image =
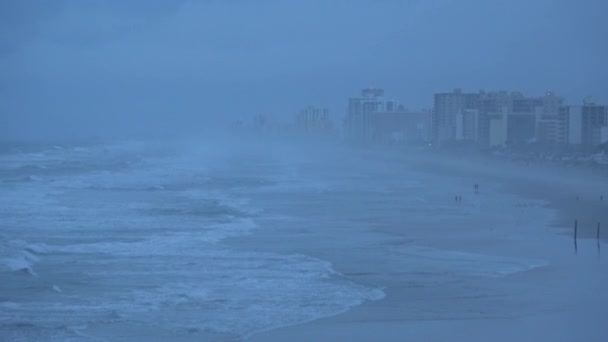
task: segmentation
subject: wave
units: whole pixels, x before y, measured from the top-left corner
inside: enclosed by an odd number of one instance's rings
[[[199,253],[202,245],[216,243],[229,237],[238,236],[248,233],[257,226],[253,220],[249,218],[238,219],[228,223],[219,223],[208,226],[198,231],[161,234],[130,242],[104,242],[88,243],[65,245],[56,245],[40,244],[35,246],[43,249],[48,252],[52,252],[94,254],[100,253],[114,255],[149,256],[170,255],[187,255]]]
[[[398,253],[399,257],[410,261],[404,264],[405,272],[418,273],[422,272],[429,275],[436,275],[442,277],[446,275],[455,276],[501,277],[542,267],[549,266],[548,261],[535,259],[507,257],[489,255],[439,249],[427,247],[416,246],[412,246],[400,250]]]
[[[33,276],[38,276],[34,270],[34,265],[41,260],[40,259],[35,251],[35,247],[32,246],[21,240],[12,240],[6,241],[3,236],[2,239],[7,242],[0,243],[0,271],[21,272]]]
[[[48,293],[44,302],[0,303],[0,329],[7,328],[28,331],[42,329],[41,335],[44,340],[66,326],[80,326],[79,332],[91,336],[97,335],[88,329],[88,325],[101,326],[110,333],[113,323],[139,330],[137,325],[154,323],[156,328],[178,332],[208,332],[233,334],[245,338],[259,332],[310,321],[342,313],[366,301],[383,299],[385,293],[380,289],[359,285],[345,278],[333,269],[331,263],[303,255],[284,255],[272,253],[241,252],[205,247],[198,244],[197,253],[192,253],[190,258],[179,257],[177,263],[170,262],[162,253],[154,255],[154,259],[133,258],[142,254],[115,253],[109,260],[104,258],[92,260],[81,257],[79,259],[100,264],[89,264],[85,278],[95,284],[94,289],[69,287],[62,289],[56,284]],[[90,245],[70,252],[75,253],[109,251],[113,253],[126,249],[106,246],[100,250]]]

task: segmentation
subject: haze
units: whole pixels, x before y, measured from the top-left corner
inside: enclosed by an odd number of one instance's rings
[[[247,341],[380,341],[608,341],[606,243],[608,236],[608,0],[487,0],[200,0],[0,0],[0,341]]]
[[[432,93],[454,89],[517,90],[539,95],[552,89],[574,104],[589,95],[606,102],[608,70],[608,28],[604,21],[608,6],[603,0],[571,1],[448,1],[351,0],[347,1],[240,1],[15,1],[0,1],[0,120],[2,136],[18,138],[159,135],[195,134],[211,122],[223,122],[261,113],[287,117],[310,103],[328,107],[336,120],[341,120],[345,111],[345,98],[367,86],[382,86],[394,98],[414,110],[432,107]]]

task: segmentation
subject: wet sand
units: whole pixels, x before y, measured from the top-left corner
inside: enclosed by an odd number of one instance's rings
[[[491,159],[479,157],[467,157],[462,159],[443,156],[422,158],[417,167],[421,169],[439,174],[446,174],[468,176],[473,179],[478,179],[483,190],[483,181],[497,182],[503,185],[503,190],[523,197],[544,201],[557,212],[552,224],[561,229],[564,234],[573,234],[575,220],[578,220],[578,237],[585,238],[597,238],[597,223],[600,223],[600,238],[608,241],[608,170],[592,169],[581,166],[568,166],[561,164],[545,162],[516,162],[499,159]]]
[[[502,232],[480,227],[499,225],[490,218],[471,217],[470,221],[459,224],[479,226],[479,238],[469,233],[463,240],[476,251],[489,254],[533,257],[550,261],[547,266],[502,277],[477,279],[473,281],[454,281],[444,284],[421,284],[416,281],[416,274],[403,274],[400,260],[386,257],[387,250],[416,241],[416,233],[410,234],[401,227],[381,227],[374,231],[386,235],[382,240],[370,235],[368,242],[350,246],[341,240],[343,231],[333,231],[322,234],[309,231],[295,239],[292,232],[284,230],[256,234],[247,244],[278,245],[291,236],[290,243],[277,249],[290,252],[296,251],[331,261],[335,270],[354,282],[382,287],[387,297],[378,301],[368,301],[342,314],[299,325],[281,328],[253,335],[248,341],[326,341],[337,340],[360,341],[431,341],[452,340],[485,341],[541,340],[568,341],[578,340],[601,341],[608,337],[608,331],[605,327],[605,314],[608,309],[608,295],[603,287],[608,281],[603,258],[596,249],[594,222],[605,222],[604,240],[608,234],[608,199],[599,200],[600,193],[608,193],[603,176],[576,169],[560,169],[558,173],[548,165],[535,165],[477,159],[468,160],[440,157],[416,158],[408,160],[417,170],[479,182],[481,193],[493,191],[514,193],[521,198],[521,205],[514,214],[520,216],[521,222],[534,221],[540,212],[548,216],[531,225],[535,230]],[[579,226],[578,252],[574,254],[571,238],[573,218],[577,218]],[[455,236],[445,238],[445,246],[458,247]],[[323,244],[317,242],[333,237],[343,242]],[[475,197],[472,191],[462,194],[464,203]],[[361,229],[348,234],[372,234]]]

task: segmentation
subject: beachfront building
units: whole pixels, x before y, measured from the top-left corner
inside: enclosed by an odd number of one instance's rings
[[[536,117],[536,141],[542,144],[549,145],[559,144],[559,113],[560,107],[564,105],[564,98],[555,94],[553,91],[548,91],[545,95],[539,98],[537,106],[535,107]]]
[[[563,98],[552,92],[548,92],[542,97],[528,97],[519,92],[511,92],[501,91],[482,94],[479,101],[480,121],[480,140],[482,144],[493,146],[511,144],[522,144],[536,142],[551,144],[557,143],[557,128],[559,108],[563,103]],[[493,137],[493,128],[498,126],[498,134],[505,139]],[[506,136],[502,131],[502,124],[498,125],[496,121],[501,121],[506,127]]]
[[[352,142],[368,144],[373,143],[387,144],[402,143],[420,143],[429,140],[429,133],[430,111],[410,112],[403,106],[392,100],[385,99],[383,89],[375,88],[362,89],[360,97],[353,97],[348,100],[348,109],[344,123],[345,136]]]
[[[539,141],[540,136],[543,143],[557,143],[559,107],[563,104],[563,99],[552,92],[548,92],[542,97],[528,97],[518,92],[499,91],[495,92],[463,93],[459,88],[450,93],[443,93],[435,94],[435,107],[433,113],[433,137],[436,142],[456,140],[472,141],[484,146],[501,146],[509,144],[519,144]]]
[[[559,124],[558,133],[560,142],[565,144],[593,146],[603,144],[608,142],[608,106],[602,105],[598,105],[594,99],[589,98],[584,100],[583,105],[573,106],[564,106],[560,107],[559,116]]]
[[[458,139],[473,139],[477,134],[470,134],[466,135],[464,131],[470,129],[471,123],[471,116],[476,116],[472,110],[476,110],[480,94],[478,93],[463,93],[461,89],[455,89],[451,93],[438,93],[434,95],[434,106],[432,116],[432,134],[434,142],[439,142]],[[462,122],[466,119],[467,123]]]
[[[362,89],[361,96],[350,98],[348,102],[348,109],[344,124],[345,135],[351,141],[359,143],[393,143],[423,141],[428,138],[428,112],[410,112],[403,106],[392,100],[384,99],[384,90],[377,88]]]
[[[394,103],[384,100],[384,90],[377,88],[368,88],[362,90],[360,97],[355,97],[349,98],[348,103],[347,115],[344,122],[345,136],[352,141],[367,141],[371,139],[372,131],[370,120],[371,115],[375,113],[389,112],[394,109]]]
[[[329,135],[332,130],[332,123],[329,114],[329,110],[326,108],[321,108],[313,106],[309,106],[297,114],[295,120],[295,125],[298,132],[308,135]]]
[[[479,111],[476,109],[466,109],[459,112],[456,117],[456,133],[455,140],[464,140],[474,142],[478,141],[479,127]]]
[[[399,143],[413,143],[426,141],[427,137],[427,127],[428,117],[425,112],[411,112],[401,107],[399,110],[390,112],[380,112],[368,114],[368,122],[370,129],[370,135],[368,141],[378,143],[388,144]]]

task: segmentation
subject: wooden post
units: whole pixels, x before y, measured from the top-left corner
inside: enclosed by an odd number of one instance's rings
[[[599,258],[601,256],[600,239],[600,224],[598,221],[597,226],[597,257]]]
[[[574,226],[574,241],[575,255],[577,255],[577,219],[575,219]]]
[[[601,255],[600,238],[600,222],[598,222],[597,227],[597,243],[598,257],[599,259]]]

